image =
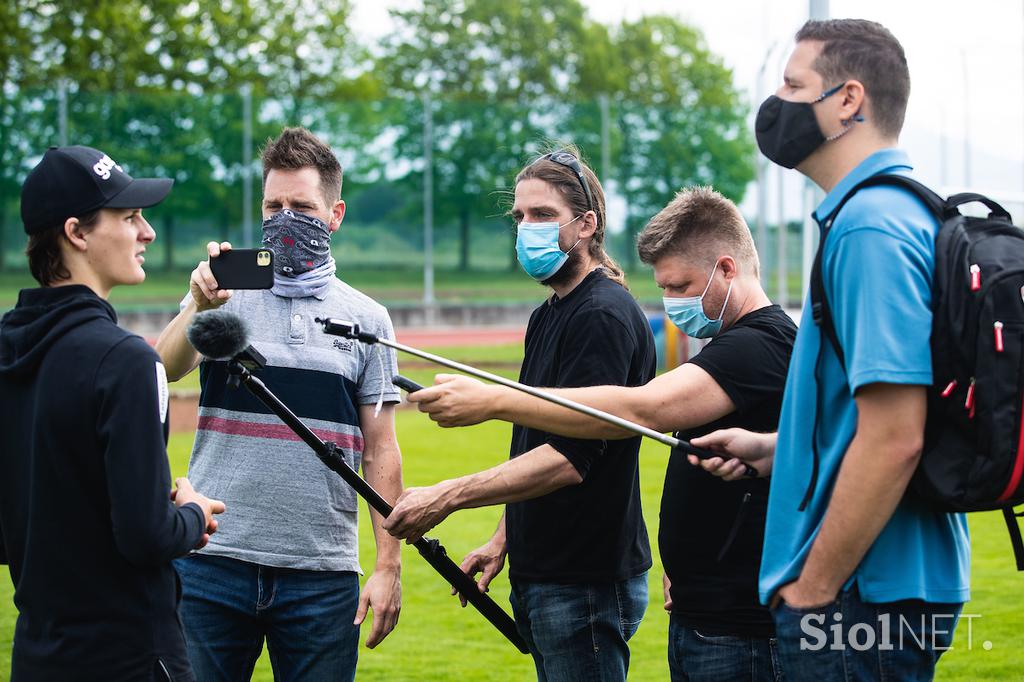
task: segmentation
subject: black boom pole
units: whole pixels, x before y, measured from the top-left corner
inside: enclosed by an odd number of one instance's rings
[[[375,510],[385,517],[389,516],[393,508],[379,493],[347,464],[336,444],[323,441],[312,431],[285,405],[236,357],[228,362],[228,371],[233,383],[240,381],[252,394],[269,408],[307,444],[324,464],[343,479]],[[413,544],[427,562],[467,601],[471,604],[522,653],[529,653],[526,644],[519,634],[511,617],[488,596],[480,591],[476,582],[451,560],[438,540],[424,537]]]

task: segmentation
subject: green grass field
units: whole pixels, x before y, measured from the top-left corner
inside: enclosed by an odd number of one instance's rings
[[[374,651],[361,649],[358,680],[527,680],[533,676],[531,659],[518,653],[472,609],[461,610],[443,582],[412,548],[405,547],[403,574],[404,604],[398,629]],[[1022,577],[1015,572],[1001,515],[990,513],[971,515],[974,552],[972,584],[974,600],[966,606],[965,613],[979,615],[972,622],[972,648],[968,650],[966,621],[958,630],[953,649],[942,658],[938,680],[1020,679],[1019,653],[1024,645],[1024,636],[1019,627],[1019,594]],[[402,445],[406,485],[424,485],[495,464],[505,459],[510,426],[493,422],[467,429],[442,431],[417,411],[401,410],[398,415],[398,432]],[[667,616],[661,608],[660,564],[657,560],[649,578],[651,600],[646,618],[632,641],[631,680],[667,680],[666,648]],[[457,512],[434,531],[456,562],[488,538],[500,515],[496,508]],[[659,496],[668,453],[665,447],[648,441],[643,449],[641,479],[644,508],[651,538],[657,538]],[[12,604],[12,588],[9,580],[0,580],[0,679],[6,679],[9,670],[11,641],[16,613]],[[192,439],[190,434],[173,435],[169,449],[173,474],[184,474]],[[360,541],[364,568],[373,568],[373,541],[363,506]],[[503,574],[490,592],[503,606],[507,606],[508,583]],[[273,679],[266,653],[258,664],[255,680]],[[982,648],[985,641],[993,643],[990,651]]]

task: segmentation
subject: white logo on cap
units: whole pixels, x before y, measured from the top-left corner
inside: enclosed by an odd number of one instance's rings
[[[94,172],[103,179],[106,180],[111,177],[111,169],[114,168],[123,173],[123,169],[108,156],[105,153],[102,157],[93,167]]]

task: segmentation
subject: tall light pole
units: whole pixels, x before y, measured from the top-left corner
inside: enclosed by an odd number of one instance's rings
[[[970,100],[969,89],[969,80],[966,48],[960,47],[963,77],[964,129],[964,185],[966,190],[969,190],[972,184],[971,163],[970,124],[970,119],[969,104]]]
[[[254,242],[253,227],[253,184],[252,151],[253,147],[252,104],[252,87],[248,84],[243,84],[241,91],[242,115],[243,119],[242,140],[242,219],[243,243],[246,248],[251,248]]]
[[[423,144],[424,163],[423,188],[424,218],[424,291],[423,298],[425,322],[428,326],[435,322],[435,315],[436,303],[434,289],[433,238],[433,222],[434,214],[433,191],[433,121],[432,102],[429,92],[424,92],[422,96],[422,103],[424,115]]]
[[[804,295],[808,291],[812,266],[817,243],[817,227],[811,215],[813,208],[824,198],[821,190],[809,179],[805,179],[803,195],[802,256],[801,278],[802,282],[802,291]],[[829,0],[809,0],[809,20],[824,20],[829,18]]]
[[[767,182],[766,161],[759,151],[755,151],[755,162],[757,193],[757,209],[756,224],[757,246],[763,253],[767,253],[768,240],[766,215],[767,211]],[[763,101],[765,97],[763,85],[764,74],[770,59],[779,43],[775,41],[768,49],[758,71],[755,86],[755,102],[759,103]],[[762,262],[761,273],[761,278],[762,285],[766,285],[768,277],[766,263]]]

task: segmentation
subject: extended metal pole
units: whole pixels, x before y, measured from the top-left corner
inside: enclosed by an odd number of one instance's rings
[[[357,492],[370,506],[384,517],[388,517],[394,509],[376,490],[349,466],[335,444],[323,441],[316,434],[255,376],[238,359],[228,362],[228,373],[246,386],[252,395],[262,402],[314,451],[319,459]],[[471,604],[522,653],[530,653],[526,643],[518,632],[514,620],[486,594],[480,591],[476,582],[448,557],[445,548],[436,540],[424,536],[412,544],[435,570],[464,598]]]
[[[688,451],[698,450],[683,441],[611,414],[542,390],[439,356],[416,349],[394,341],[378,337],[378,343],[476,377],[503,385],[615,425],[626,430],[651,438],[671,447],[678,447]]]
[[[370,344],[379,343],[386,346],[461,372],[517,390],[538,398],[615,425],[623,429],[652,439],[688,454],[693,454],[702,459],[723,456],[708,450],[695,447],[686,441],[669,436],[617,416],[534,387],[530,386],[439,356],[366,332],[362,331],[357,323],[329,318],[315,318],[315,321],[323,325],[325,333],[353,339]],[[758,476],[757,469],[745,463],[745,474],[750,477]]]

